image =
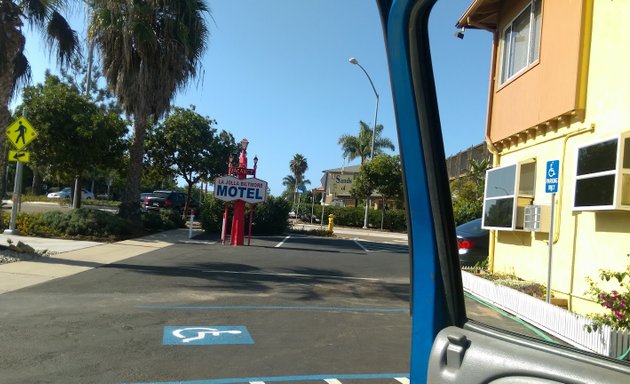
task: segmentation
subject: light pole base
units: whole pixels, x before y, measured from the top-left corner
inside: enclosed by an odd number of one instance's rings
[[[19,230],[15,229],[11,230],[12,229],[5,229],[3,232],[3,234],[8,235],[20,235],[20,234]]]

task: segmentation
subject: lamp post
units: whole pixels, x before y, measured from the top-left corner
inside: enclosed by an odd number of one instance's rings
[[[370,160],[374,157],[374,146],[378,114],[379,98],[378,92],[377,92],[372,80],[365,68],[360,64],[356,58],[350,58],[349,61],[350,63],[358,66],[364,73],[368,79],[373,90],[375,95],[376,101],[375,113],[374,118],[374,123],[371,141]],[[366,199],[366,203],[363,228],[366,229],[368,228],[368,217],[369,201],[369,197]]]

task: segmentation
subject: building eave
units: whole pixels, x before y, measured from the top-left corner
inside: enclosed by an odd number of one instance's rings
[[[474,0],[456,23],[456,27],[459,28],[480,29],[487,30],[492,32],[496,31],[498,23],[500,6],[503,0]]]

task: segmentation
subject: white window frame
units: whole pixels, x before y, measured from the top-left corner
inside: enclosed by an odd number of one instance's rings
[[[538,62],[540,54],[540,46],[542,26],[542,18],[540,24],[539,29],[535,35],[534,33],[535,19],[535,3],[540,2],[541,4],[541,19],[542,17],[542,0],[531,0],[507,25],[502,31],[501,38],[500,66],[499,69],[499,85],[503,85],[512,79],[517,77],[533,65]],[[527,54],[527,64],[522,68],[511,74],[506,72],[510,65],[510,60],[512,53],[513,42],[510,40],[509,45],[506,39],[506,35],[507,31],[512,29],[514,21],[520,17],[529,7],[529,14],[530,12],[529,23]],[[535,57],[530,57],[531,50],[534,35],[538,38],[538,49],[535,53]],[[507,49],[507,56],[505,53]]]
[[[621,203],[622,189],[622,184],[621,180],[624,175],[630,175],[630,169],[623,168],[623,159],[626,150],[630,151],[630,148],[625,148],[625,139],[630,138],[630,132],[626,132],[621,134],[600,139],[577,146],[575,152],[574,183],[572,207],[572,211],[593,211],[616,210],[630,210],[630,205]],[[579,151],[584,148],[607,142],[612,140],[616,140],[617,144],[615,165],[614,169],[582,175],[578,175],[579,159]],[[576,206],[577,181],[591,178],[613,175],[615,178],[613,190],[612,203],[608,205],[580,206]]]
[[[533,200],[535,196],[533,195],[520,193],[520,186],[522,174],[522,166],[527,164],[536,163],[536,159],[529,159],[517,163],[509,164],[499,167],[490,169],[486,171],[485,187],[484,192],[484,199],[482,211],[482,228],[486,229],[508,231],[523,230],[519,227],[517,227],[519,197],[525,197]],[[485,224],[486,214],[486,202],[489,201],[504,200],[510,198],[512,199],[512,222],[510,227],[503,227],[489,226]],[[515,167],[514,184],[513,194],[496,197],[487,197],[488,185],[490,177],[489,176],[490,173],[502,169],[508,168],[509,167]],[[534,182],[533,189],[535,195],[536,179],[536,166],[534,166]]]

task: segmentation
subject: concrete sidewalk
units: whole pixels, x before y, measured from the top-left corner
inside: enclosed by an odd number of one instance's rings
[[[176,229],[153,234],[145,237],[113,243],[106,243],[42,238],[0,234],[0,243],[6,243],[6,239],[10,239],[15,243],[21,241],[37,250],[47,250],[60,253],[48,257],[44,257],[29,261],[23,261],[0,265],[0,294],[13,291],[59,278],[65,277],[107,264],[113,263],[169,246],[176,243],[188,243],[189,229]],[[193,230],[193,236],[204,232],[200,230]]]
[[[399,242],[408,242],[408,237],[406,233],[400,233],[385,231],[381,231],[377,229],[366,229],[351,227],[347,227],[335,226],[333,230],[333,234],[339,237],[350,238],[372,238],[393,240]],[[318,224],[314,224],[298,223],[296,224],[292,224],[291,227],[296,230],[318,230],[322,227]],[[322,229],[326,230],[328,226],[324,225]]]

